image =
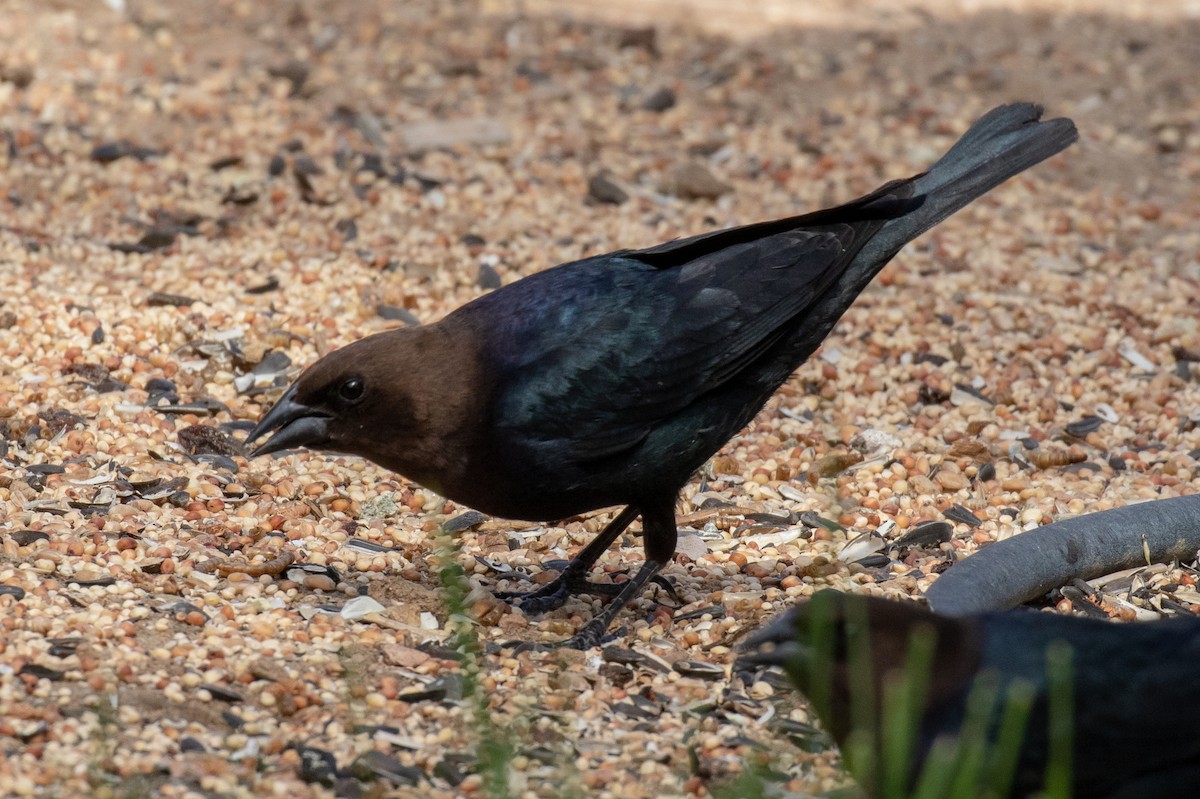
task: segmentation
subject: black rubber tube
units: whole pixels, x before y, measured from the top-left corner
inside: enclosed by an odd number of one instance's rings
[[[1064,585],[1077,577],[1086,580],[1147,563],[1147,551],[1151,562],[1193,561],[1200,549],[1200,494],[1152,501],[1071,518],[1028,531],[985,547],[946,570],[925,594],[931,608],[938,613],[955,616],[1013,608]]]

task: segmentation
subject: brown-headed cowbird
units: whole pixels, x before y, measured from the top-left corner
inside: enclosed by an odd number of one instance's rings
[[[846,744],[854,730],[864,730],[857,742],[874,750],[866,759],[860,757],[855,775],[871,795],[879,795],[886,747],[895,745],[897,731],[883,710],[885,697],[899,685],[916,635],[931,636],[932,658],[924,675],[929,687],[917,707],[903,781],[911,787],[937,747],[945,747],[968,727],[970,693],[980,679],[993,691],[978,737],[993,752],[999,751],[999,718],[1007,700],[1024,691],[1029,710],[1012,757],[987,785],[998,796],[1027,796],[1043,789],[1052,751],[1064,767],[1064,794],[1078,799],[1190,796],[1200,778],[1200,734],[1195,727],[1200,708],[1200,683],[1194,673],[1200,658],[1200,619],[1182,618],[1127,624],[1020,609],[960,617],[941,616],[913,603],[823,590],[754,634],[744,646],[751,651],[739,661],[739,668],[768,664],[784,667],[797,687],[814,698],[814,709],[840,746]],[[1051,742],[1064,718],[1068,732],[1057,751]],[[1057,646],[1061,658],[1060,683],[1049,658]],[[1065,686],[1055,698],[1055,684]]]
[[[247,443],[274,432],[254,455],[301,446],[361,455],[462,504],[501,517],[550,521],[608,506],[626,506],[552,583],[523,597],[522,607],[531,613],[556,607],[577,591],[614,597],[569,643],[580,648],[597,645],[616,614],[670,561],[676,546],[675,502],[690,475],[753,417],[791,372],[815,350],[853,300],[903,245],[1001,182],[1067,147],[1077,136],[1071,120],[1040,121],[1041,108],[1025,103],[996,108],[983,117],[926,173],[888,185],[838,208],[696,236],[641,250],[617,251],[548,269],[480,297],[431,325],[376,334],[328,354],[305,371],[250,433]],[[592,564],[640,514],[647,561],[620,587],[586,582]]]

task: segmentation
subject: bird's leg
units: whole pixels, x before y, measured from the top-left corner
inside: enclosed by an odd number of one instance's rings
[[[636,574],[628,581],[620,585],[621,591],[603,609],[599,614],[594,617],[571,638],[563,642],[558,646],[583,650],[600,646],[609,627],[619,612],[643,592],[646,585],[667,564],[658,561],[646,560]]]
[[[521,600],[521,610],[527,614],[544,613],[562,606],[572,595],[585,593],[600,596],[617,597],[626,584],[596,583],[590,582],[585,578],[594,564],[638,515],[640,510],[633,506],[627,506],[579,553],[555,579],[540,588],[530,592],[498,592],[494,596],[507,602]]]
[[[620,590],[610,603],[571,638],[558,644],[553,644],[550,648],[568,647],[583,650],[598,646],[603,642],[606,632],[618,613],[644,591],[646,585],[651,582],[673,557],[677,540],[677,531],[674,515],[674,496],[657,508],[642,510],[644,546],[647,560],[630,580],[620,585]],[[525,644],[517,649],[544,648],[537,644]]]

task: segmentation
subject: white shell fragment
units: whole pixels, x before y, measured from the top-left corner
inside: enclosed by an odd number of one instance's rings
[[[754,544],[760,549],[771,547],[776,548],[800,539],[803,527],[797,526],[782,531],[757,534],[746,537],[740,540],[747,544]]]
[[[855,562],[883,550],[887,544],[886,539],[872,531],[862,534],[850,540],[838,554],[838,559],[848,563]]]
[[[889,453],[903,446],[903,442],[896,436],[888,432],[872,428],[867,428],[854,435],[850,441],[850,447],[870,457],[885,453]]]
[[[368,596],[360,596],[350,599],[341,609],[340,614],[343,618],[349,621],[356,621],[372,613],[381,612],[385,610],[384,606],[377,601]]]
[[[1158,366],[1141,353],[1130,339],[1124,339],[1117,345],[1117,351],[1120,356],[1126,360],[1134,367],[1143,371],[1152,372],[1157,370]]]
[[[685,533],[681,533],[678,537],[676,548],[676,552],[683,555],[694,561],[702,557],[710,551],[708,545],[700,535]]]

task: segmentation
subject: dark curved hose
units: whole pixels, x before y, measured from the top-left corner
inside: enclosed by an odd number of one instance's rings
[[[1085,515],[1046,525],[991,545],[957,563],[940,576],[925,594],[932,609],[939,613],[955,616],[1012,608],[1068,583],[1073,578],[1089,579],[1147,563],[1147,551],[1150,562],[1194,561],[1200,548],[1200,494],[1148,502]]]

